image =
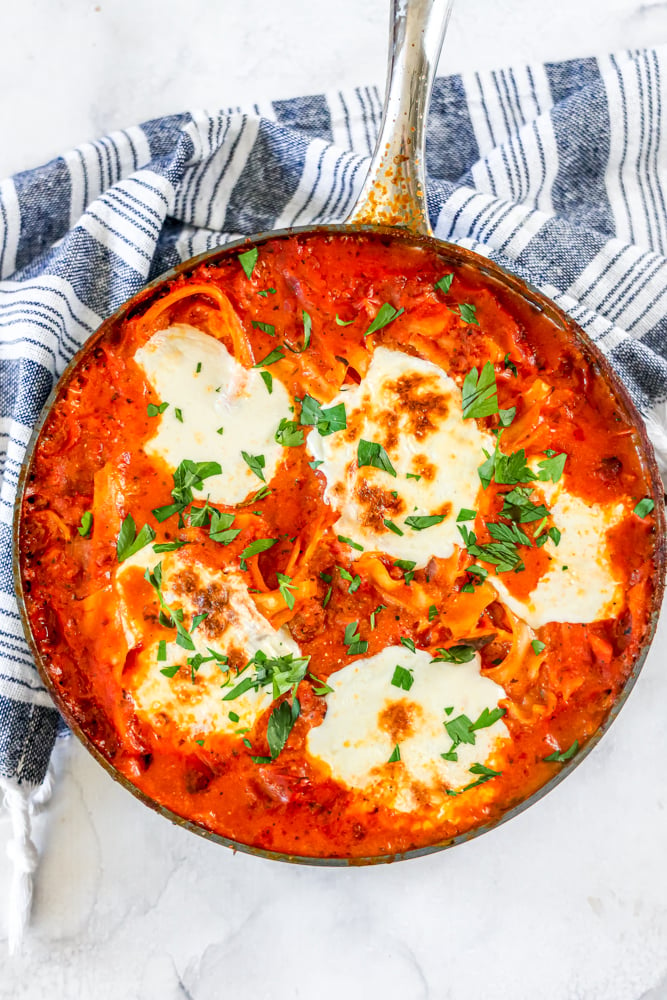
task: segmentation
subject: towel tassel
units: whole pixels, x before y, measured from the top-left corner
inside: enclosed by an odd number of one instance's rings
[[[32,838],[32,816],[40,811],[51,797],[54,781],[53,769],[50,765],[44,781],[39,787],[20,785],[13,780],[0,778],[0,786],[11,822],[13,837],[7,845],[7,853],[13,865],[13,872],[8,901],[7,921],[9,954],[13,955],[19,952],[29,920],[33,894],[33,877],[38,864],[39,856]]]

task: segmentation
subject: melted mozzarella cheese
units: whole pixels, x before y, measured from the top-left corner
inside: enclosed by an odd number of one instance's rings
[[[621,586],[612,568],[606,536],[608,531],[623,517],[624,508],[622,504],[601,505],[588,503],[567,492],[562,484],[539,483],[555,524],[562,534],[558,546],[549,538],[543,549],[552,561],[547,571],[540,579],[527,598],[516,598],[508,589],[501,576],[488,578],[506,605],[535,630],[550,622],[587,623],[615,616],[623,605]]]
[[[160,400],[170,405],[156,418],[156,433],[145,445],[147,453],[160,455],[174,471],[183,460],[220,462],[223,474],[207,479],[199,494],[219,503],[238,504],[263,484],[243,459],[242,450],[253,456],[263,455],[265,460],[263,472],[267,483],[275,474],[283,449],[275,440],[275,433],[282,417],[289,417],[290,399],[283,385],[275,378],[272,393],[268,393],[259,371],[245,368],[236,361],[220,341],[186,325],[176,325],[157,332],[135,355],[135,360],[143,369]]]
[[[483,458],[482,448],[492,449],[491,439],[479,430],[474,420],[462,420],[461,393],[455,382],[433,363],[379,347],[361,384],[339,394],[330,404],[345,403],[348,429],[323,437],[311,430],[307,442],[328,482],[324,498],[341,514],[335,529],[363,545],[366,550],[383,551],[394,557],[413,561],[421,567],[433,556],[448,558],[460,540],[455,521],[461,507],[473,507],[480,485],[477,469]],[[397,477],[372,466],[357,467],[357,451],[360,440],[383,445],[395,470]],[[409,515],[445,515],[442,523],[417,531],[404,523]],[[403,534],[399,535],[386,526],[385,519],[394,523]],[[351,551],[352,559],[360,553]]]
[[[191,635],[195,650],[184,650],[174,641],[166,641],[166,660],[158,661],[159,640],[149,642],[137,655],[127,686],[139,714],[146,717],[158,728],[168,722],[189,736],[211,733],[233,733],[251,727],[272,701],[272,687],[251,689],[233,700],[222,700],[244,677],[252,675],[253,666],[237,678],[234,671],[229,675],[215,659],[202,664],[193,676],[187,661],[198,653],[205,657],[211,657],[210,649],[229,657],[233,664],[244,664],[260,649],[270,657],[301,654],[299,648],[285,629],[275,630],[257,610],[242,575],[235,569],[214,573],[190,559],[185,549],[157,556],[149,545],[120,565],[116,577],[120,611],[129,645],[139,644],[145,627],[142,605],[138,613],[130,571],[142,572],[162,561],[162,592],[167,605],[173,610],[183,608],[185,625],[189,630],[194,616],[207,611],[207,617]],[[176,665],[181,668],[171,679],[160,671]],[[238,716],[238,720],[229,719],[230,711]],[[172,631],[163,635],[176,637]]]
[[[492,709],[505,694],[503,688],[481,674],[479,657],[466,664],[431,663],[431,654],[419,649],[413,654],[401,646],[387,648],[375,656],[357,660],[330,676],[327,682],[334,691],[326,695],[327,713],[321,725],[310,730],[307,739],[308,752],[328,765],[334,778],[346,785],[371,792],[374,799],[400,811],[411,811],[420,806],[443,804],[448,789],[458,789],[477,779],[469,769],[474,763],[485,763],[508,733],[502,720],[474,732],[475,744],[461,743],[456,750],[458,761],[444,761],[440,755],[451,750],[452,742],[443,724],[463,714],[474,722],[485,708]],[[396,665],[413,670],[414,682],[409,691],[393,686],[392,681]],[[387,763],[397,743],[400,748],[400,762]]]

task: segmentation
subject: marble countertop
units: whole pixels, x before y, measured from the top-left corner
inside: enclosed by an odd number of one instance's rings
[[[569,779],[526,812],[475,841],[419,860],[362,869],[322,869],[278,864],[231,852],[170,825],[119,788],[72,738],[59,744],[55,757],[58,781],[50,807],[35,821],[41,857],[31,931],[22,956],[9,960],[0,924],[0,999],[5,1000],[211,1000],[230,997],[319,1000],[381,996],[385,1000],[664,1000],[667,996],[667,786],[664,762],[667,758],[667,617],[664,613],[648,661],[625,708],[609,733]],[[339,0],[334,6],[300,0],[230,2],[122,0],[104,3],[25,0],[4,10],[0,37],[1,127],[0,176],[38,164],[79,142],[157,115],[200,106],[227,106],[369,82],[383,84],[387,11],[385,0]],[[470,0],[455,7],[440,72],[576,56],[667,41],[667,3],[632,0],[506,0]],[[9,883],[8,820],[0,814],[0,908]]]

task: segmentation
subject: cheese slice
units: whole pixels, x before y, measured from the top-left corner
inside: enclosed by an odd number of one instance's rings
[[[455,382],[435,364],[400,352],[377,347],[367,373],[361,384],[340,392],[330,405],[345,404],[348,429],[323,437],[315,430],[309,433],[308,445],[327,481],[325,499],[341,514],[335,528],[368,550],[385,552],[394,558],[414,561],[421,568],[433,556],[448,558],[460,542],[455,520],[462,507],[473,507],[480,488],[478,467],[483,458],[482,448],[493,449],[492,439],[479,430],[475,421],[462,419],[461,393]],[[358,446],[362,440],[383,446],[397,475],[371,466],[357,467]],[[442,522],[418,531],[405,523],[412,514],[444,516]],[[352,550],[351,558],[358,558],[360,552]],[[396,531],[387,526],[386,521],[394,523]]]
[[[221,342],[192,327],[180,324],[159,331],[135,353],[135,360],[142,368],[160,400],[170,404],[162,414],[155,417],[156,432],[145,446],[146,453],[161,456],[174,471],[185,458],[196,462],[217,461],[222,465],[222,474],[206,479],[202,491],[192,491],[200,497],[209,496],[212,502],[232,505],[239,503],[262,486],[262,482],[243,459],[242,450],[252,456],[263,456],[265,464],[262,471],[267,484],[275,473],[284,448],[274,440],[281,419],[290,417],[290,397],[281,382],[274,378],[270,395],[258,370],[246,369],[236,361]]]
[[[474,743],[462,743],[456,748],[457,760],[447,761],[440,756],[452,749],[452,740],[444,725],[464,714],[474,723],[485,709],[494,709],[505,695],[503,688],[481,674],[479,656],[464,664],[431,663],[432,654],[418,649],[414,654],[401,645],[386,648],[375,656],[358,659],[329,677],[327,683],[334,691],[326,695],[327,709],[323,724],[310,730],[306,741],[309,753],[327,765],[335,779],[347,786],[363,790],[375,800],[400,811],[411,811],[421,807],[440,806],[447,801],[447,790],[458,790],[475,781],[477,776],[468,769],[475,763],[484,764],[508,736],[507,728],[501,720],[474,732]],[[408,691],[393,685],[392,680],[397,664],[413,672],[414,682]],[[396,744],[400,749],[400,762],[388,763]]]
[[[169,724],[191,737],[213,733],[237,733],[252,726],[273,700],[271,687],[251,689],[232,701],[223,699],[240,681],[255,672],[252,666],[237,676],[235,670],[228,672],[224,664],[212,658],[211,650],[228,657],[234,666],[243,665],[260,649],[271,658],[290,654],[299,658],[300,648],[285,629],[275,630],[256,608],[243,575],[236,569],[214,572],[197,562],[186,549],[158,555],[148,545],[119,566],[115,577],[120,611],[129,645],[140,648],[126,685],[138,712],[158,728]],[[189,630],[194,616],[206,612],[207,616],[191,634],[195,650],[186,650],[177,645],[175,631],[165,631],[166,659],[158,661],[159,639],[142,646],[142,634],[145,630],[143,606],[137,606],[135,581],[130,575],[153,570],[159,562],[162,566],[162,593],[170,610],[184,609],[184,626]],[[193,673],[187,660],[197,654],[209,659]],[[172,677],[165,676],[160,670],[178,665],[180,670]],[[239,717],[231,720],[230,712]]]
[[[534,630],[550,622],[588,623],[616,616],[624,604],[621,585],[615,574],[610,558],[607,533],[623,516],[625,509],[622,504],[599,505],[586,502],[568,492],[562,483],[539,483],[555,525],[562,534],[557,547],[550,537],[543,549],[552,561],[527,598],[518,598],[511,593],[504,581],[503,575],[488,577],[504,603]]]

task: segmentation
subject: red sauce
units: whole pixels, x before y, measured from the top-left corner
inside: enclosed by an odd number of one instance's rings
[[[151,297],[89,349],[63,385],[35,448],[23,504],[20,543],[22,577],[30,625],[61,707],[109,762],[143,793],[201,827],[245,844],[296,855],[350,858],[392,854],[443,841],[496,819],[545,783],[561,765],[543,760],[557,748],[584,743],[600,726],[623,687],[646,636],[657,562],[655,518],[629,515],[609,533],[612,559],[626,598],[617,617],[588,625],[551,623],[538,631],[546,654],[508,667],[507,614],[483,586],[466,593],[465,553],[416,572],[414,582],[443,613],[429,622],[403,585],[400,600],[369,629],[369,619],[383,596],[358,563],[362,584],[352,596],[332,567],[350,562],[332,527],[336,516],[323,502],[324,476],[310,468],[306,448],[288,448],[258,515],[238,510],[242,533],[227,547],[213,544],[203,529],[156,522],[151,509],[171,502],[172,470],[141,450],[156,429],[146,405],[158,402],[133,356],[157,329],[182,321],[222,339],[247,366],[276,348],[276,339],[256,324],[270,324],[286,344],[297,348],[304,342],[303,309],[311,316],[313,334],[309,348],[270,368],[294,398],[308,393],[327,403],[343,384],[360,381],[375,345],[395,348],[434,362],[460,383],[471,368],[494,362],[500,408],[517,406],[516,418],[503,434],[502,449],[524,447],[529,458],[550,449],[567,454],[566,487],[590,503],[621,501],[631,506],[653,493],[638,434],[627,411],[573,335],[466,264],[455,265],[402,239],[323,234],[275,239],[262,244],[251,280],[246,277],[234,253],[173,281],[161,315]],[[305,546],[324,518],[327,523],[308,567],[316,588],[311,600],[283,618],[321,681],[351,661],[342,637],[345,624],[356,619],[370,656],[407,635],[420,648],[434,650],[474,631],[488,639],[481,651],[484,673],[503,684],[511,743],[495,763],[502,775],[452,799],[444,816],[396,812],[338,783],[303,749],[307,731],[324,716],[325,704],[305,679],[299,689],[302,712],[279,758],[259,765],[250,756],[265,751],[266,716],[251,732],[252,752],[236,736],[208,734],[203,746],[173,727],[152,728],[138,715],[122,680],[132,663],[117,611],[109,597],[120,523],[130,511],[137,525],[152,524],[159,542],[187,538],[191,555],[214,569],[236,561],[252,538],[284,537],[254,564],[269,588],[289,559],[293,535]],[[152,588],[137,571],[130,587],[147,620],[145,641],[164,636]],[[187,294],[195,282],[200,290],[222,289],[241,323],[245,347],[229,343],[216,302],[205,294]],[[507,583],[518,597],[529,592],[546,568],[544,549],[525,549],[525,570]],[[505,488],[492,483],[481,495],[475,529],[481,542],[488,540],[484,521],[498,516]],[[369,339],[363,336],[383,302],[405,312]],[[84,539],[77,530],[85,511],[96,510],[93,536]],[[451,270],[456,276],[448,294],[435,289],[435,283]],[[478,325],[463,320],[459,304],[474,305]],[[327,585],[318,574],[334,574],[332,597],[323,609]],[[375,497],[373,503],[391,517],[391,500]],[[122,495],[104,489],[109,469]],[[388,558],[382,560],[394,580],[401,576]],[[423,474],[438,474],[426,453]],[[497,426],[497,416],[479,421],[489,430]],[[420,427],[430,415],[414,413]]]

